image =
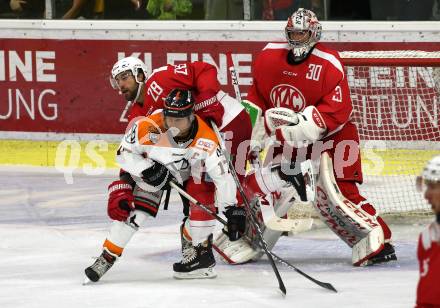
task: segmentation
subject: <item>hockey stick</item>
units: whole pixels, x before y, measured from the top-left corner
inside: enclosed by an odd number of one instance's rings
[[[237,187],[245,205],[245,208],[248,213],[248,216],[251,223],[256,232],[260,246],[268,257],[269,261],[279,283],[279,288],[284,295],[286,294],[286,289],[283,281],[271,255],[268,250],[267,245],[263,237],[263,235],[258,223],[252,213],[251,207],[243,190],[232,162],[222,142],[223,141],[220,135],[218,128],[214,122],[211,122],[211,124],[217,137],[219,141],[219,148],[227,161],[229,168]]]
[[[219,222],[226,226],[227,222],[221,217],[206,206],[198,201],[189,194],[178,184],[174,182],[170,182],[170,186],[177,190],[177,192],[193,203],[200,208],[214,217]],[[337,292],[337,291],[330,283],[322,282],[313,278],[296,267],[275,254],[271,251],[268,251],[269,255],[282,264],[294,270],[306,278],[320,286],[324,288],[332,291]],[[261,249],[263,248],[261,243],[258,243]],[[285,291],[282,293],[285,294]]]

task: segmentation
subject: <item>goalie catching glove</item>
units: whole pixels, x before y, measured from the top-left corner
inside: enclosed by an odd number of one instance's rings
[[[295,113],[293,110],[281,107],[268,109],[265,114],[265,126],[269,135],[275,135],[277,140],[294,147],[304,147],[314,143],[325,135],[327,128],[325,123],[319,111],[313,106],[309,106],[299,113]]]
[[[108,203],[108,210],[107,208],[108,215],[111,219],[121,221],[125,221],[129,216],[131,211],[134,210],[134,203],[133,189],[131,185],[124,181],[118,180],[111,183],[108,187],[109,196]]]
[[[241,238],[242,235],[245,231],[246,227],[246,213],[243,207],[232,206],[228,206],[224,212],[225,216],[227,219],[227,230],[222,231],[228,236],[230,241],[235,241]]]

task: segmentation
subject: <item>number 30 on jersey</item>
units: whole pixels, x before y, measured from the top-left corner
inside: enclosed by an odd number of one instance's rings
[[[313,64],[309,64],[309,70],[307,74],[306,75],[306,79],[315,80],[313,81],[318,81],[320,77],[320,74],[322,69],[322,65]]]

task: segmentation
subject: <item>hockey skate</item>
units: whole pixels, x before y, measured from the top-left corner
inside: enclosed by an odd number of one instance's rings
[[[85,269],[85,273],[87,277],[84,283],[86,285],[89,281],[96,282],[112,267],[117,258],[118,257],[114,255],[109,252],[105,249],[104,249],[100,257],[98,257],[94,263],[89,267]]]
[[[173,263],[174,278],[179,279],[194,279],[215,278],[217,275],[214,269],[216,262],[212,250],[212,235],[210,235],[208,239],[204,242],[194,246],[182,236],[182,261],[178,263]]]
[[[371,265],[375,264],[388,262],[397,260],[394,247],[389,243],[385,243],[383,249],[376,255],[367,260],[367,265]]]

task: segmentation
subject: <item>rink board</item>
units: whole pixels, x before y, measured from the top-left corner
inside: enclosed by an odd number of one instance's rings
[[[53,167],[58,163],[65,167],[67,166],[81,168],[85,166],[104,168],[117,168],[115,161],[115,157],[118,143],[107,142],[103,140],[85,141],[78,141],[74,140],[64,141],[48,141],[18,140],[0,140],[0,147],[2,150],[0,153],[0,165],[23,165]],[[440,155],[440,150],[394,149],[377,149],[373,150],[369,149],[368,152],[361,151],[363,166],[364,175],[379,176],[419,175],[425,163],[435,155]]]

